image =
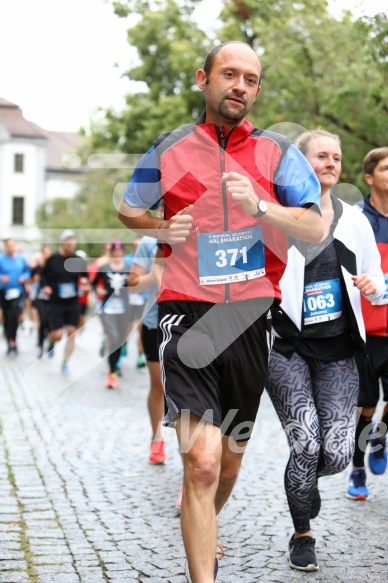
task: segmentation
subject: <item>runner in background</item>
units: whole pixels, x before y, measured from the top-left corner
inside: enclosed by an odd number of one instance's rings
[[[382,147],[370,151],[363,160],[363,168],[365,179],[370,188],[370,193],[357,205],[370,222],[381,257],[381,263],[385,279],[386,291],[384,297],[379,301],[370,303],[362,299],[362,308],[366,331],[366,343],[368,358],[363,355],[357,355],[356,360],[360,378],[360,391],[358,405],[361,409],[357,426],[352,470],[346,496],[355,500],[365,500],[370,496],[366,483],[366,475],[364,459],[367,443],[371,443],[368,461],[371,472],[377,476],[385,473],[387,466],[386,438],[388,422],[388,147]],[[382,389],[382,396],[385,404],[379,421],[374,424],[372,420],[380,397],[380,384]]]
[[[61,368],[62,374],[68,376],[70,372],[68,365],[68,361],[74,349],[75,341],[75,334],[79,325],[80,308],[78,298],[78,291],[80,286],[89,286],[86,262],[75,254],[77,244],[74,231],[65,229],[60,236],[58,252],[52,254],[47,260],[42,273],[42,292],[50,297],[49,304],[49,325],[50,329],[49,340],[49,357],[53,357],[53,350],[55,343],[62,339],[65,329],[67,336]]]
[[[86,322],[86,317],[88,308],[89,296],[90,289],[89,286],[79,285],[78,294],[78,299],[80,306],[80,315],[79,319],[78,332],[82,333],[84,327]],[[87,256],[86,252],[83,250],[76,250],[75,254],[85,260],[86,263]],[[87,269],[88,275],[89,273],[89,269]]]
[[[44,293],[41,286],[41,280],[43,269],[47,260],[52,254],[52,248],[49,246],[43,246],[34,266],[31,271],[31,280],[37,286],[36,297],[33,303],[33,305],[37,312],[38,316],[37,336],[38,334],[37,342],[38,350],[37,357],[40,358],[44,355],[44,344],[49,334],[48,309],[50,296]]]
[[[16,339],[19,322],[25,303],[25,292],[24,283],[30,278],[30,271],[26,259],[21,253],[17,252],[17,247],[14,239],[10,238],[5,240],[4,245],[4,253],[0,254],[0,304],[3,314],[3,323],[5,336],[7,343],[7,355],[17,355],[18,349]]]
[[[121,348],[127,338],[128,323],[130,310],[128,302],[128,282],[130,267],[124,260],[124,242],[117,240],[110,244],[110,259],[100,267],[92,283],[93,288],[99,297],[103,298],[101,307],[99,312],[106,338],[108,353],[108,372],[105,386],[112,389],[118,387],[118,363],[120,358]]]
[[[101,267],[109,262],[110,256],[110,243],[104,243],[103,248],[103,252],[101,256],[96,258],[88,267],[88,271],[90,282],[94,280],[100,268]],[[99,351],[99,355],[103,358],[105,354],[106,350],[106,341],[105,332],[103,331],[101,343]],[[97,293],[96,292],[95,313],[99,313],[103,302],[104,298]]]
[[[129,291],[128,296],[128,300],[130,307],[130,313],[127,338],[133,330],[137,329],[136,336],[137,356],[136,365],[135,363],[136,368],[142,368],[146,366],[146,361],[143,348],[141,336],[141,319],[148,294],[148,290],[144,290],[142,293]],[[132,252],[124,257],[127,264],[131,267],[136,251],[140,243],[140,239],[135,239],[132,244]],[[124,358],[127,354],[127,343],[125,343],[122,348],[121,355]]]
[[[159,354],[157,337],[158,321],[158,309],[156,301],[156,297],[158,286],[153,277],[152,270],[157,249],[157,239],[150,237],[143,237],[135,252],[131,267],[130,284],[134,293],[142,293],[145,289],[149,292],[141,318],[141,339],[150,378],[150,385],[147,403],[152,432],[149,456],[149,463],[154,464],[164,464],[166,460],[165,443],[162,437],[162,422],[164,411],[164,394],[160,374]]]
[[[289,563],[292,568],[305,571],[314,571],[319,569],[315,553],[315,543],[309,521],[316,517],[320,510],[321,502],[317,479],[341,472],[348,466],[353,454],[356,409],[359,385],[354,353],[365,350],[365,331],[361,309],[361,292],[370,302],[382,297],[384,288],[379,255],[369,223],[358,211],[332,195],[331,191],[340,178],[342,153],[338,135],[319,129],[301,134],[295,143],[313,167],[321,186],[321,209],[326,232],[320,244],[313,245],[289,238],[288,263],[280,283],[283,292],[281,305],[274,311],[273,326],[276,336],[270,358],[267,390],[286,434],[290,448],[290,456],[285,472],[285,486],[289,508],[295,531],[289,542]]]

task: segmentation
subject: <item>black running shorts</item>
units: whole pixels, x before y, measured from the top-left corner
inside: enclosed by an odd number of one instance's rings
[[[143,347],[143,351],[145,355],[148,362],[159,362],[159,355],[157,335],[157,328],[149,328],[143,323],[141,327],[141,338]]]
[[[183,410],[188,410],[203,420],[221,428],[222,435],[230,435],[237,441],[243,441],[250,438],[267,375],[269,355],[272,344],[270,307],[272,303],[272,297],[225,304],[212,304],[201,302],[163,302],[159,304],[159,317],[158,340],[160,347],[161,374],[165,392],[166,407],[164,425],[171,425]]]
[[[357,352],[355,353],[355,357],[359,375],[360,388],[359,392],[358,407],[373,408],[377,406],[380,396],[380,379],[383,392],[383,400],[388,403],[388,337],[384,337],[369,335],[366,336],[366,348],[368,355],[368,359],[363,355]]]
[[[48,313],[48,322],[50,331],[62,329],[66,326],[72,326],[76,328],[79,326],[80,305],[77,298],[76,300],[65,304],[61,304],[53,302],[49,304]]]

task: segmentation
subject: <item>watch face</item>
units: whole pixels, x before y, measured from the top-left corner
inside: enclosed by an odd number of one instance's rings
[[[268,209],[267,204],[264,200],[260,200],[258,204],[258,209],[259,207],[260,211],[264,213],[267,212]]]

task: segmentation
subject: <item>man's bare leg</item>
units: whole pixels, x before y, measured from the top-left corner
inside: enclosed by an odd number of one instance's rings
[[[237,442],[228,436],[222,436],[222,451],[220,477],[215,499],[216,514],[218,515],[231,494],[238,475],[242,460],[248,441]]]
[[[184,474],[183,495],[181,511],[181,529],[191,576],[193,583],[214,583],[214,568],[217,539],[217,525],[215,505],[215,500],[221,465],[222,442],[220,429],[208,423],[203,423],[197,416],[191,415],[188,419],[183,421],[181,416],[176,423],[176,428],[181,450],[184,468]],[[196,430],[198,434],[192,444],[187,442]]]

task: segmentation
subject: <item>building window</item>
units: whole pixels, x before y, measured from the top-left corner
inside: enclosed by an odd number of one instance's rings
[[[13,197],[12,214],[12,224],[15,225],[23,225],[24,223],[24,197]]]
[[[24,155],[22,154],[15,154],[14,159],[14,172],[17,173],[23,173],[24,171]]]

